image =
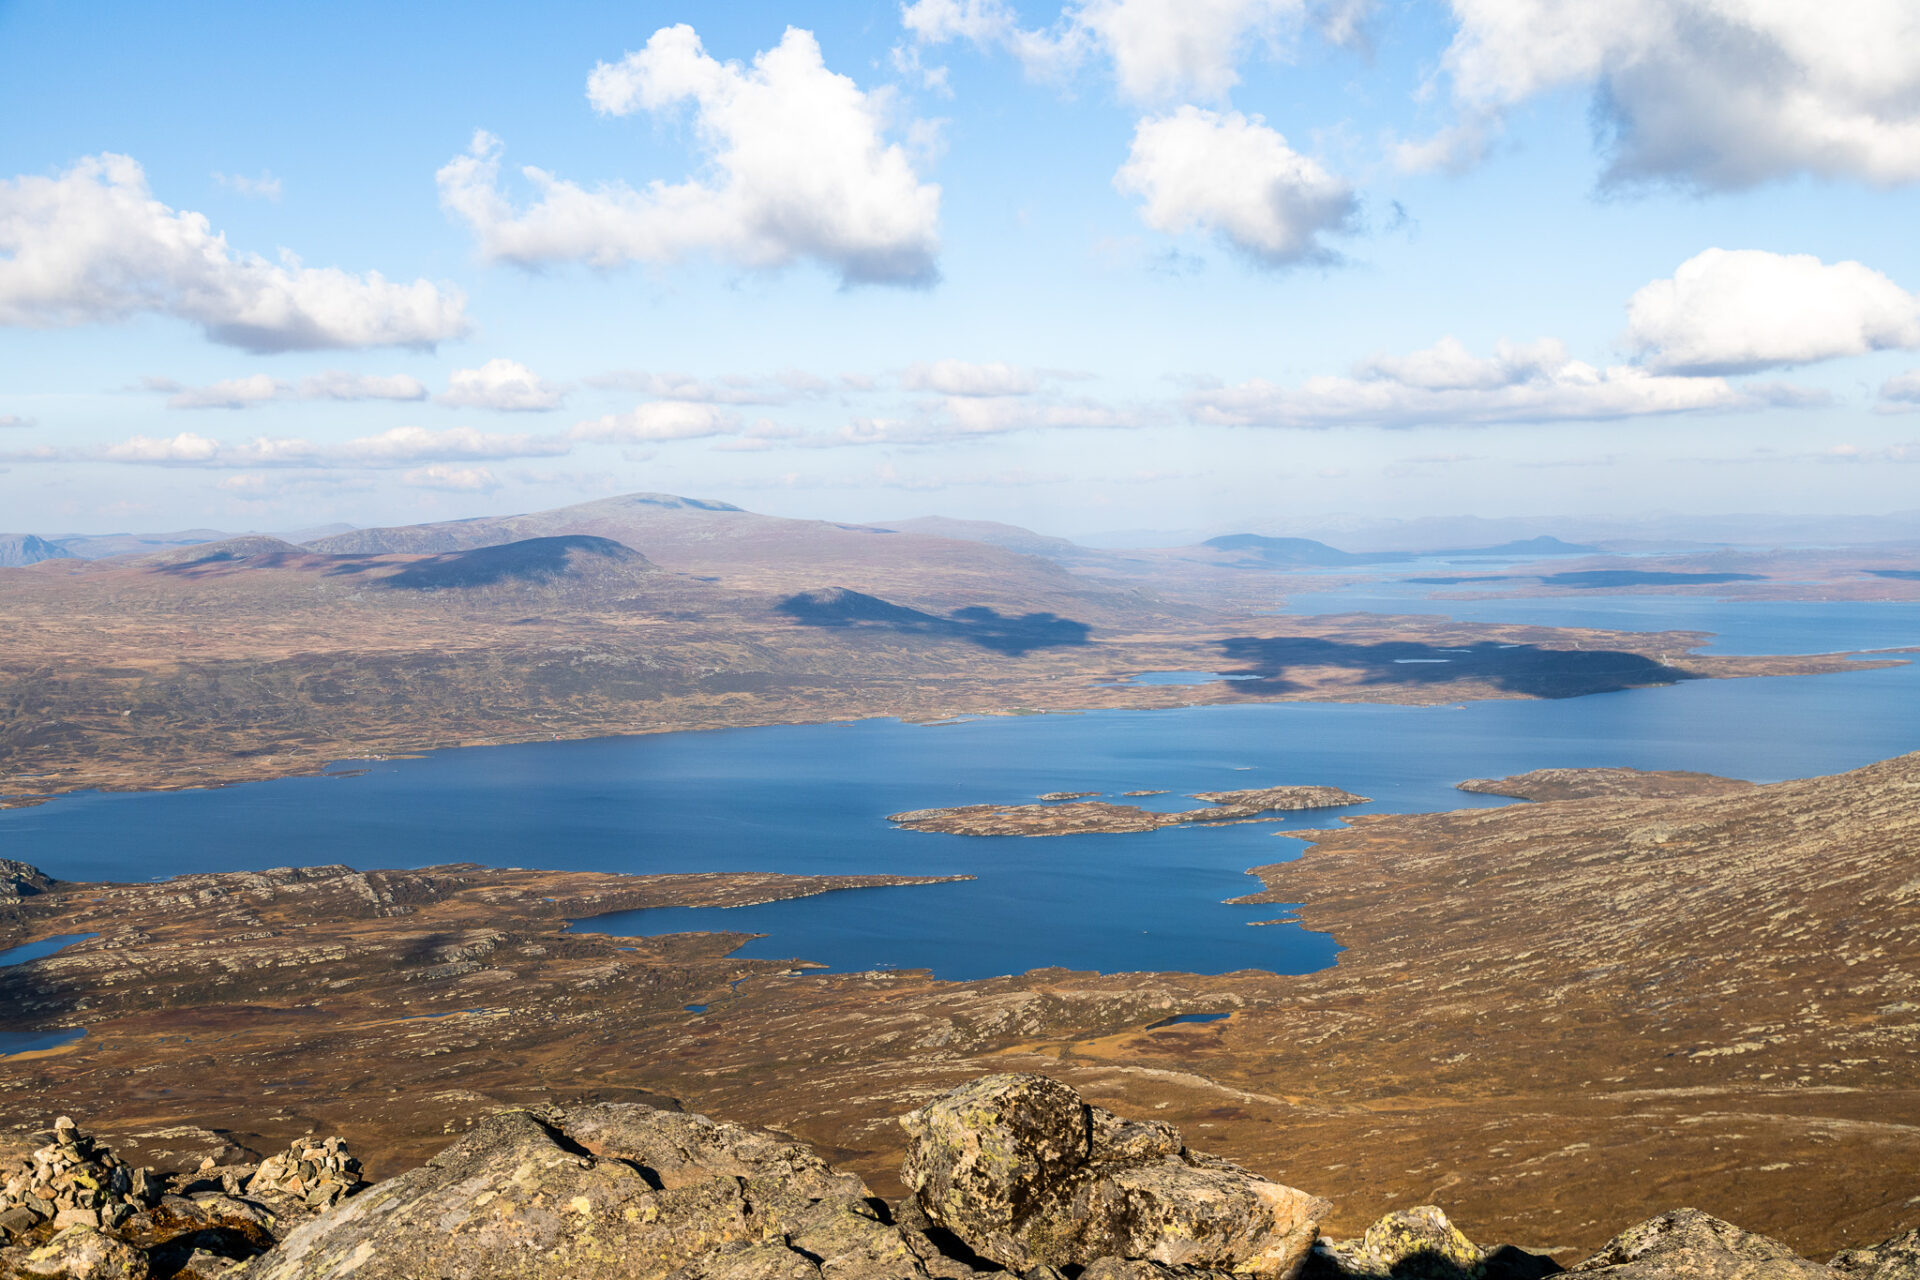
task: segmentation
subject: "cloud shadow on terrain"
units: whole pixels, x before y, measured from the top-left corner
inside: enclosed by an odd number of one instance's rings
[[[1694,679],[1693,674],[1626,651],[1548,649],[1533,645],[1505,645],[1488,641],[1444,648],[1417,642],[1350,643],[1315,637],[1233,637],[1220,642],[1226,658],[1241,665],[1227,674],[1243,677],[1229,682],[1233,692],[1258,696],[1307,688],[1285,677],[1292,668],[1337,668],[1360,671],[1364,685],[1416,685],[1478,680],[1512,693],[1544,698],[1567,698]]]
[[[393,589],[420,590],[481,587],[510,582],[546,582],[580,570],[589,557],[609,565],[649,566],[649,562],[638,552],[617,541],[585,534],[536,538],[443,554],[416,562],[383,579],[380,584]],[[331,573],[353,573],[363,571],[365,564],[341,565]]]
[[[840,587],[797,593],[780,601],[775,610],[806,626],[843,628],[957,639],[1009,656],[1019,656],[1036,649],[1089,644],[1090,625],[1044,612],[1005,616],[990,607],[974,606],[958,609],[943,617]]]

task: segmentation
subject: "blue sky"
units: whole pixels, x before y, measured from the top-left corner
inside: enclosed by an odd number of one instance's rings
[[[397,522],[536,508],[637,489],[688,493],[784,514],[872,520],[930,513],[1010,520],[1065,534],[1122,528],[1272,527],[1328,515],[1887,511],[1920,507],[1920,245],[1920,13],[1892,0],[1839,9],[1672,0],[1566,7],[1546,1],[1075,0],[1064,7],[976,0],[807,6],[99,5],[0,4],[0,528],[40,532]]]

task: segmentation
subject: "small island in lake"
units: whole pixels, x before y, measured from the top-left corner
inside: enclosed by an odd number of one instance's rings
[[[1175,812],[1159,812],[1101,801],[1075,800],[1065,803],[1010,805],[983,804],[900,812],[888,817],[904,829],[955,834],[1039,836],[1150,831],[1174,825],[1257,821],[1265,814],[1367,803],[1370,799],[1333,786],[1280,786],[1260,789],[1198,793],[1193,796],[1213,807]],[[1142,792],[1127,794],[1166,794]]]

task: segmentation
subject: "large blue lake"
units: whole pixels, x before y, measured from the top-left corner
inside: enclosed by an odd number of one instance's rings
[[[893,830],[884,815],[902,809],[1028,800],[1045,791],[1170,790],[1141,804],[1188,808],[1187,793],[1280,784],[1334,784],[1374,798],[1365,811],[1416,811],[1506,803],[1453,790],[1455,781],[1544,767],[1617,765],[1701,770],[1764,781],[1844,770],[1920,747],[1920,666],[1812,677],[1705,681],[1557,701],[1484,702],[1435,708],[1288,704],[992,718],[930,727],[880,721],[451,750],[341,776],[283,780],[200,792],[80,795],[0,815],[0,852],[69,879],[141,879],[197,871],[340,862],[366,869],[457,862],[632,872],[749,871],[974,875],[960,884],[845,892],[746,908],[634,912],[583,926],[626,934],[714,928],[763,933],[743,954],[820,961],[835,970],[922,966],[956,979],[1055,965],[1098,970],[1311,971],[1332,962],[1336,941],[1291,924],[1248,927],[1283,912],[1222,902],[1261,887],[1244,869],[1297,856],[1302,846],[1274,832],[1333,824],[1342,810],[1295,814],[1282,823],[1044,839],[960,837]],[[1909,604],[1730,604],[1656,597],[1453,602],[1386,585],[1293,602],[1306,610],[1444,611],[1464,618],[1715,632],[1724,651],[1768,654],[1920,645],[1920,606]]]

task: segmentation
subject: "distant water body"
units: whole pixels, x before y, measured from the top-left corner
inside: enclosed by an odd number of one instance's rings
[[[1222,902],[1261,887],[1244,869],[1297,856],[1302,846],[1273,832],[1334,824],[1343,812],[1407,812],[1508,803],[1453,790],[1456,781],[1550,767],[1607,766],[1700,770],[1762,781],[1837,772],[1920,747],[1920,666],[1807,677],[1701,681],[1556,701],[1492,701],[1430,708],[1299,703],[987,718],[929,727],[884,720],[453,750],[373,765],[361,775],[291,779],[197,792],[81,795],[0,815],[0,850],[66,879],[125,879],[292,864],[343,863],[367,869],[453,862],[627,872],[758,871],[827,874],[971,874],[976,880],[935,886],[852,891],[736,909],[668,909],[600,918],[581,927],[628,934],[714,928],[766,934],[742,954],[823,962],[835,971],[924,966],[947,978],[976,978],[1054,965],[1080,969],[1309,972],[1333,962],[1335,940],[1290,923],[1251,927],[1285,912]],[[1659,597],[1437,602],[1389,585],[1291,602],[1300,611],[1446,612],[1462,618],[1641,630],[1708,629],[1724,652],[1785,653],[1920,645],[1920,606],[1908,604],[1730,604]],[[1375,798],[1369,807],[1292,814],[1278,824],[1174,828],[1132,835],[981,838],[894,830],[883,815],[905,809],[1030,800],[1041,792],[1169,790],[1131,803],[1182,809],[1193,791],[1328,783]]]

